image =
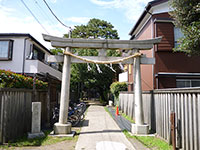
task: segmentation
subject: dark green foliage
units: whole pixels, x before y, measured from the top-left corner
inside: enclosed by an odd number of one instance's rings
[[[90,20],[87,25],[85,25],[75,26],[75,28],[72,32],[72,38],[92,38],[109,39],[119,39],[118,35],[117,30],[115,30],[113,25],[110,23],[106,21],[94,18]],[[65,36],[68,37],[67,33]]]
[[[70,86],[71,92],[80,93],[84,91],[90,90],[94,90],[98,93],[99,93],[102,100],[107,100],[107,93],[108,95],[110,85],[115,77],[115,73],[109,68],[104,65],[99,65],[102,72],[103,73],[98,73],[97,69],[95,64],[89,64],[92,69],[91,71],[88,71],[87,66],[87,64],[72,64],[71,67],[71,82]],[[93,38],[106,39],[119,39],[117,31],[115,30],[113,25],[103,20],[96,19],[92,19],[87,23],[89,24],[85,25],[75,26],[75,29],[72,30],[72,38],[90,38],[95,39]],[[72,49],[73,54],[74,53],[78,53],[78,55],[83,56],[98,56],[98,50],[94,49]],[[107,56],[120,56],[120,52],[118,51],[108,50]],[[113,68],[118,72],[120,72],[118,65],[113,65]],[[67,34],[64,36],[68,38],[68,35]],[[81,88],[81,91],[77,91],[80,90]]]
[[[21,88],[32,89],[33,87],[33,79],[30,77],[25,76],[20,74],[14,73],[10,71],[0,70],[0,88]],[[48,85],[47,82],[44,82],[40,80],[36,79],[36,89],[46,89]]]
[[[49,50],[55,55],[58,55],[59,53],[62,54],[63,53],[62,49],[58,48],[54,49]]]
[[[186,53],[192,55],[200,54],[200,1],[198,0],[171,0],[170,5],[171,3],[172,10],[170,13],[170,14],[174,19],[175,20],[174,22],[175,26],[179,27],[183,33],[184,35],[184,37],[180,39],[180,43],[181,43],[178,47],[173,50],[177,51],[181,51]]]
[[[110,87],[110,90],[113,95],[114,95],[116,101],[117,100],[118,100],[120,90],[121,91],[127,91],[127,83],[125,82],[113,82]]]

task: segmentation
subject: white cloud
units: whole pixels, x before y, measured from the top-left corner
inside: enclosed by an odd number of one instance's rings
[[[56,0],[49,0],[53,3],[56,3],[58,1]]]
[[[97,0],[89,0],[93,3],[97,5],[101,6],[105,8],[108,8],[112,9],[112,8],[116,9],[120,9],[124,11],[124,14],[129,21],[133,22],[137,20],[141,14],[144,9],[144,5],[145,7],[149,1],[152,1],[150,0],[113,0],[109,1]]]
[[[71,18],[67,18],[66,21],[70,21],[70,22],[84,24],[86,23],[91,19],[87,17],[69,17]]]
[[[111,7],[111,5],[115,5],[115,6],[119,4],[120,2],[120,0],[104,1],[100,0],[89,0],[93,3],[101,6],[107,7]]]
[[[0,19],[1,17],[0,24],[0,33],[29,33],[41,43],[48,48],[51,48],[50,43],[43,40],[42,33],[43,33],[47,34],[42,27],[38,24],[34,18],[30,16],[26,16],[25,18],[21,17],[14,17],[13,14],[18,12],[16,10],[0,6]],[[62,37],[63,35],[64,34],[68,32],[68,29],[65,28],[59,24],[51,25],[50,26],[49,22],[45,22],[42,24],[49,33],[50,34],[56,36]]]

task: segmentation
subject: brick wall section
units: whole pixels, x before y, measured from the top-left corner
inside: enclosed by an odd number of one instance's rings
[[[156,28],[156,37],[162,36],[162,41],[158,44],[157,49],[157,51],[171,51],[174,46],[174,25],[171,23],[157,23],[155,24]]]
[[[161,43],[159,43],[156,47],[154,52],[156,60],[156,64],[154,66],[154,74],[156,74],[160,72],[183,73],[200,73],[200,67],[198,67],[198,64],[200,64],[200,57],[197,56],[189,57],[186,54],[178,52],[173,52],[174,42],[174,27],[173,23],[155,22],[154,25],[155,37],[161,36],[163,37]],[[154,75],[154,87],[157,88],[175,88],[176,86],[176,77],[167,78],[161,77],[157,79]],[[167,13],[163,13],[159,14],[153,15],[153,18],[170,18],[169,14]]]
[[[172,88],[176,87],[176,77],[159,77],[158,79],[159,83],[158,88],[161,89],[168,88]]]
[[[170,18],[170,15],[167,13],[161,13],[159,14],[155,14],[144,27],[137,36],[136,40],[149,39],[154,38],[160,36],[162,36],[162,41],[158,45],[154,47],[154,50],[148,51],[144,51],[142,52],[148,56],[146,57],[152,57],[154,56],[156,60],[156,64],[154,66],[150,65],[144,65],[141,67],[142,79],[142,90],[148,90],[160,88],[175,88],[176,86],[176,77],[159,77],[157,78],[154,76],[160,72],[177,73],[200,73],[200,66],[199,68],[200,61],[200,57],[197,56],[189,57],[183,53],[176,53],[172,51],[172,50],[174,46],[174,27],[173,23],[169,22],[153,22],[152,20],[162,18]],[[133,70],[129,76],[129,82],[133,82]],[[128,90],[132,90],[132,88],[130,84]]]

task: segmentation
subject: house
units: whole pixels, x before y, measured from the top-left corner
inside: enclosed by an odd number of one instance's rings
[[[199,68],[200,61],[200,57],[196,56],[187,56],[186,54],[179,52],[173,52],[173,48],[178,45],[177,39],[183,36],[180,30],[173,25],[173,20],[169,14],[170,9],[168,0],[155,0],[148,3],[143,12],[132,29],[129,34],[131,36],[130,40],[136,40],[151,39],[157,37],[162,36],[162,40],[159,44],[154,46],[152,50],[146,51],[140,51],[148,57],[155,57],[155,65],[141,65],[142,89],[148,91],[148,90],[168,88],[172,88],[193,87],[200,86],[200,66]],[[128,79],[129,85],[128,87],[129,91],[133,91],[133,73],[132,66],[128,66]]]
[[[45,47],[33,37],[29,34],[8,33],[0,33],[0,69],[9,70],[17,73],[28,74],[28,75],[35,74],[39,74],[43,75],[47,73],[48,73],[56,79],[60,81],[61,81],[62,74],[60,70],[59,69],[58,65],[54,64],[51,64],[47,62],[47,56],[53,54]]]
[[[53,54],[38,41],[33,37],[29,34],[13,33],[0,33],[0,69],[9,70],[16,73],[25,74],[29,76],[35,76],[40,79],[49,83],[47,84],[49,85],[47,90],[49,95],[50,101],[50,108],[53,108],[58,102],[60,90],[62,75],[62,73],[60,69],[58,64],[52,63],[48,63],[47,60],[47,56]],[[46,100],[43,100],[42,103],[45,103],[43,106],[46,110]]]

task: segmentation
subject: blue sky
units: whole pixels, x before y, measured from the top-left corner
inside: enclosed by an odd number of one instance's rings
[[[95,18],[101,19],[109,22],[114,25],[118,32],[121,39],[129,39],[128,34],[143,11],[145,7],[150,0],[46,0],[46,1],[57,16],[62,22],[67,25],[73,27],[82,24],[86,24],[90,19]],[[68,29],[64,27],[53,17],[48,9],[42,0],[23,0],[39,21],[45,29],[45,31],[38,22],[34,18],[26,8],[22,2],[22,0],[0,0],[0,33],[29,33],[47,47],[50,48],[50,45],[42,39],[42,33],[49,34],[62,37],[66,33],[68,32]]]

